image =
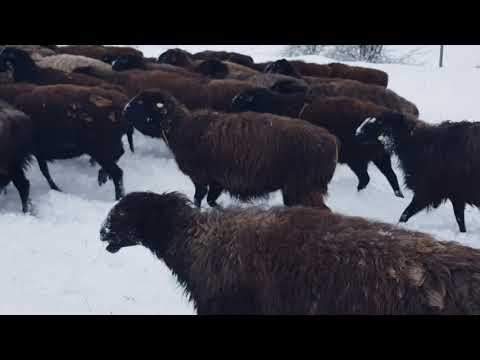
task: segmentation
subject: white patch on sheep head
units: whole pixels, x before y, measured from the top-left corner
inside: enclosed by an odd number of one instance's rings
[[[363,129],[366,125],[370,123],[374,123],[376,120],[376,118],[374,117],[368,117],[370,118],[366,118],[362,124],[358,127],[355,134],[358,135],[362,133]]]

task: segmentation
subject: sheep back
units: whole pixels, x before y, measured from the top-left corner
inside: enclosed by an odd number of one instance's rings
[[[248,112],[229,114],[206,111],[198,111],[191,114],[186,121],[182,121],[175,131],[171,144],[172,149],[180,169],[195,182],[207,184],[217,181],[234,196],[245,201],[257,197],[264,196],[270,192],[289,187],[290,193],[298,192],[298,199],[313,189],[324,195],[327,191],[327,186],[333,175],[337,159],[336,138],[326,130],[303,121],[269,114]]]
[[[18,96],[14,103],[17,107],[32,117],[37,133],[37,139],[46,147],[55,149],[88,144],[92,150],[100,154],[113,145],[118,153],[123,152],[121,141],[122,135],[127,132],[128,127],[122,120],[122,111],[128,100],[124,94],[110,90],[99,88],[70,85],[53,85],[51,86],[41,86],[28,93]]]
[[[222,212],[214,211],[200,214],[190,222],[187,234],[195,234],[185,238],[179,236],[165,260],[175,269],[182,270],[179,274],[200,313],[295,314],[398,314],[478,314],[480,310],[480,251],[452,242],[438,241],[428,234],[402,229],[392,225],[350,216],[345,216],[313,208],[297,207],[295,208],[249,209],[227,209]],[[182,258],[171,258],[171,254]]]
[[[75,71],[76,69],[84,67],[99,67],[100,70],[107,71],[112,69],[111,65],[109,65],[101,61],[96,59],[78,55],[60,54],[43,58],[37,62],[37,66],[44,68],[50,68],[62,71],[66,73],[70,73]]]
[[[316,84],[310,87],[307,93],[307,99],[311,100],[317,97],[348,96],[361,100],[365,100],[370,101],[378,105],[386,107],[392,110],[418,117],[419,113],[416,105],[395,93],[391,90],[378,85],[366,84],[353,80],[342,80],[340,81],[326,82],[322,84]]]

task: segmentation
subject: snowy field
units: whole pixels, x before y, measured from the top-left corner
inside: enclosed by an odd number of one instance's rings
[[[0,303],[0,314],[194,314],[194,310],[168,269],[143,247],[131,247],[113,255],[105,251],[105,246],[99,240],[98,231],[107,213],[114,203],[114,185],[110,182],[99,188],[96,181],[98,167],[90,167],[87,156],[76,159],[60,161],[50,164],[51,174],[64,193],[51,191],[34,161],[27,175],[31,182],[31,196],[37,213],[35,217],[22,215],[17,191],[10,184],[6,195],[1,194],[0,217],[0,285],[2,292]],[[445,53],[445,68],[438,69],[438,46],[424,46],[418,60],[423,65],[357,64],[386,70],[390,77],[389,88],[417,104],[422,119],[434,123],[446,120],[480,120],[480,108],[477,103],[480,87],[480,46],[447,46]],[[411,191],[404,190],[405,200],[395,197],[387,181],[375,167],[369,166],[371,181],[367,188],[359,194],[356,190],[357,179],[346,165],[339,165],[330,186],[328,204],[334,211],[351,215],[358,215],[395,224],[412,197]],[[189,178],[180,173],[169,151],[160,140],[147,139],[137,132],[135,136],[136,154],[131,154],[128,149],[118,164],[123,168],[126,191],[182,191],[192,198],[194,190]],[[450,205],[448,203],[429,213],[423,212],[412,218],[404,227],[429,233],[441,239],[458,241],[469,246],[480,248],[480,213],[476,209],[467,207],[465,215],[468,234],[460,234]],[[283,56],[283,46],[206,46],[178,46],[193,51],[208,49],[226,49],[250,54],[257,61],[273,60]],[[140,46],[146,56],[157,56],[167,48],[176,46]],[[319,56],[303,56],[304,60],[324,63],[332,60]],[[281,205],[281,195],[275,192],[268,201],[269,205]],[[224,206],[235,202],[223,194],[219,201]],[[398,46],[395,50],[404,52],[416,47]],[[396,168],[399,178],[403,178],[402,171]]]

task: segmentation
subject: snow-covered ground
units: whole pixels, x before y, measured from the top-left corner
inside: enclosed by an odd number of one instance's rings
[[[136,247],[125,249],[114,255],[107,253],[99,240],[98,231],[107,213],[114,203],[114,189],[110,182],[100,188],[96,182],[98,167],[90,167],[87,156],[72,160],[58,161],[50,165],[52,175],[64,193],[51,192],[34,161],[28,173],[37,214],[35,217],[22,215],[16,190],[11,185],[6,195],[0,194],[0,286],[2,290],[0,314],[194,314],[193,309],[168,269],[144,248]],[[424,46],[418,60],[424,65],[362,64],[387,71],[390,76],[390,88],[418,105],[422,119],[434,123],[446,120],[480,119],[480,108],[477,103],[480,90],[480,69],[474,67],[480,64],[480,46],[447,46],[445,52],[445,68],[438,69],[438,46]],[[412,196],[411,191],[405,190],[405,199],[396,198],[383,175],[372,165],[369,170],[371,181],[367,188],[359,194],[356,190],[357,179],[345,165],[339,165],[331,184],[328,205],[334,210],[345,214],[358,215],[395,224]],[[192,199],[194,189],[189,179],[180,172],[163,142],[146,138],[136,132],[135,139],[137,152],[133,154],[127,151],[118,164],[124,169],[125,188],[128,192],[148,190],[158,192],[175,190],[184,192]],[[412,218],[404,227],[430,233],[441,239],[455,240],[470,246],[480,248],[480,214],[477,209],[467,208],[466,213],[467,234],[460,234],[450,207],[448,203],[429,213],[423,212]],[[282,57],[283,46],[205,46],[178,46],[193,51],[208,49],[226,49],[251,54],[258,62]],[[167,48],[176,46],[140,46],[147,56],[157,56]],[[331,61],[321,56],[306,56],[301,59],[323,63]],[[281,195],[275,192],[267,203],[273,205],[281,204]],[[219,202],[226,205],[234,202],[223,194]],[[400,52],[410,51],[415,46],[395,48]],[[396,169],[397,174],[402,177],[401,170]]]

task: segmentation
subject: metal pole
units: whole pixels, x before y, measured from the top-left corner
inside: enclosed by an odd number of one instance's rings
[[[439,63],[440,69],[443,65],[443,57],[444,49],[444,45],[440,45],[440,56]]]

